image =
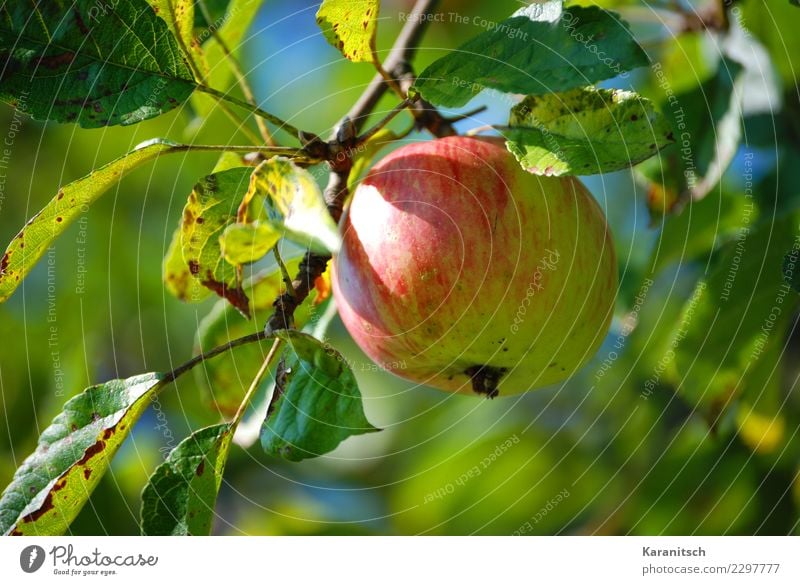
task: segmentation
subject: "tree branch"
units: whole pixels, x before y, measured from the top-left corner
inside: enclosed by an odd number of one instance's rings
[[[263,340],[269,337],[263,330],[240,338],[235,339],[225,344],[216,347],[206,352],[193,357],[191,359],[175,368],[164,377],[165,382],[171,382],[200,363],[239,346]]]
[[[358,135],[377,104],[389,87],[383,76],[378,73],[338,125],[334,137],[325,146],[327,157],[331,170],[324,194],[328,210],[337,225],[342,217],[344,203],[349,193],[347,185]],[[396,79],[405,95],[415,80],[410,64],[421,38],[431,19],[426,17],[439,4],[439,0],[417,0],[383,65],[383,69]],[[291,328],[294,322],[294,311],[306,298],[315,285],[316,280],[326,271],[331,256],[308,251],[305,255],[293,284],[293,291],[286,291],[273,302],[274,310],[264,327],[268,334],[280,329]],[[416,100],[411,106],[414,110],[417,128],[426,128],[438,137],[456,134],[451,124],[432,106],[422,100]],[[308,145],[304,144],[307,150],[312,150]]]
[[[397,38],[382,67],[394,78],[398,79],[397,70],[410,71],[410,65],[422,37],[432,19],[425,17],[433,12],[440,3],[440,0],[417,0],[411,11],[407,16],[406,23]],[[372,80],[359,99],[353,106],[347,115],[353,122],[357,131],[360,132],[369,116],[383,95],[389,88],[382,75],[377,74]],[[413,78],[407,85],[400,84],[405,94],[413,82]],[[430,104],[426,105],[431,108]]]

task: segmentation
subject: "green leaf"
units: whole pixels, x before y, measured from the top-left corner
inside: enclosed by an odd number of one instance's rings
[[[667,202],[697,200],[702,199],[716,186],[735,155],[741,136],[741,131],[742,67],[737,63],[728,59],[723,59],[715,76],[694,89],[666,100],[660,107],[671,125],[678,143],[665,149],[658,158],[649,161],[637,170],[658,188],[666,192]]]
[[[539,96],[529,96],[512,109],[509,123],[510,129],[503,131],[509,149],[527,171],[541,175],[587,175],[616,171],[638,163],[652,156],[672,141],[672,131],[668,121],[654,109],[650,101],[631,91],[596,89],[590,87]]]
[[[490,88],[504,92],[538,95],[563,91],[619,75],[628,70],[649,64],[647,56],[633,38],[626,24],[615,15],[596,7],[573,6],[562,11],[560,1],[552,0],[544,4],[533,4],[523,8],[491,30],[480,34],[447,55],[431,64],[419,76],[413,89],[434,105],[450,107],[461,107],[484,89]]]
[[[280,269],[272,268],[260,272],[243,285],[251,304],[253,319],[246,319],[226,301],[220,299],[198,325],[194,354],[198,354],[243,336],[260,331],[273,310],[273,302],[285,289]],[[205,390],[211,407],[225,415],[232,416],[236,411],[250,382],[254,377],[271,347],[271,339],[263,342],[244,345],[206,362],[194,371],[198,385]],[[328,271],[315,283],[315,287],[306,299],[294,312],[295,326],[301,328],[321,312],[321,306],[330,296],[330,275]],[[292,278],[297,274],[303,256],[284,261]]]
[[[733,195],[716,191],[701,201],[690,202],[679,215],[670,215],[665,221],[651,259],[652,273],[657,273],[672,262],[683,262],[699,259],[704,259],[703,255],[726,243],[739,229],[754,224],[759,214],[754,202],[737,193]]]
[[[231,0],[202,0],[205,9],[210,17],[207,19],[204,12],[201,8],[199,0],[194,15],[194,27],[202,31],[212,26],[218,26],[223,23],[226,12]]]
[[[211,531],[214,515],[214,509],[224,470],[232,437],[231,424],[220,424],[196,431],[172,450],[166,460],[155,470],[142,494],[141,524],[142,534],[152,536],[177,535],[208,535]]]
[[[227,61],[225,50],[216,37],[220,38],[234,58],[238,58],[247,33],[264,0],[231,0],[223,17],[214,22],[212,26],[200,31],[197,37],[201,45],[208,72],[205,85],[224,91],[228,90],[234,80],[234,74]],[[191,99],[192,106],[201,117],[207,117],[217,105],[217,100],[201,93],[195,93]]]
[[[379,0],[323,0],[321,5],[316,15],[316,20],[328,42],[341,51],[344,57],[354,62],[372,62],[375,49],[375,41],[379,8]]]
[[[187,99],[196,87],[196,83],[175,39],[164,21],[157,17],[145,0],[128,0],[124,2],[99,3],[94,0],[53,0],[46,3],[5,2],[0,10],[0,58],[4,63],[4,73],[0,80],[0,99],[24,110],[37,119],[77,123],[86,128],[120,124],[133,124],[173,109]]]
[[[240,203],[247,192],[249,179],[252,169],[248,167],[240,167],[208,175],[195,185],[184,208],[181,227],[181,239],[182,253],[191,273],[201,284],[228,301],[249,318],[250,310],[248,298],[238,279],[236,267],[223,258],[220,243],[220,236],[228,226],[236,222],[236,214]]]
[[[165,21],[186,58],[194,65],[195,69],[201,73],[203,78],[208,73],[200,43],[195,38],[194,30],[195,18],[195,0],[147,0],[157,15]]]
[[[800,250],[795,245],[784,257],[782,268],[785,282],[789,284],[795,292],[800,292]]]
[[[767,383],[779,386],[774,363],[760,369],[759,362],[771,355],[776,362],[782,351],[769,352],[772,344],[783,347],[787,328],[798,305],[798,296],[784,280],[784,261],[786,250],[794,248],[800,222],[800,214],[795,213],[741,232],[738,237],[722,248],[708,276],[699,283],[692,298],[685,304],[682,317],[674,327],[672,337],[674,356],[667,356],[668,370],[679,392],[689,403],[712,413],[738,396],[755,397],[765,394]]]
[[[220,237],[220,244],[223,256],[229,263],[236,265],[255,262],[267,254],[275,246],[282,234],[271,224],[259,221],[250,223],[237,223],[229,225]]]
[[[199,302],[208,297],[211,291],[207,288],[203,287],[197,279],[193,277],[188,265],[183,256],[181,240],[182,230],[179,226],[174,232],[168,249],[163,261],[162,270],[163,280],[168,291],[181,301],[194,303]]]
[[[121,178],[131,171],[163,154],[186,151],[187,146],[160,140],[156,140],[141,145],[131,152],[113,161],[60,189],[58,193],[41,211],[31,218],[10,243],[0,261],[0,302],[6,301],[56,238],[90,205],[109,188],[118,183]]]
[[[749,33],[755,36],[765,45],[769,52],[770,59],[783,80],[785,87],[792,88],[796,86],[800,69],[800,37],[796,34],[798,14],[796,8],[797,4],[794,0],[790,2],[774,2],[767,4],[751,0],[740,4],[740,10],[741,20]]]
[[[21,465],[0,499],[0,533],[38,536],[63,534],[78,514],[107,469],[113,456],[132,428],[166,380],[162,374],[150,373],[122,380],[118,379],[91,387],[68,401],[63,410],[41,434],[37,448]]]
[[[284,377],[279,374],[274,400],[261,431],[261,445],[267,453],[293,461],[319,456],[332,450],[347,437],[380,430],[369,423],[364,414],[361,397],[354,375],[342,355],[309,335],[290,330],[283,330],[275,333],[288,343],[288,355],[285,359]]]
[[[181,226],[179,225],[173,233],[172,239],[163,261],[163,280],[168,291],[174,296],[183,302],[197,303],[207,298],[211,291],[194,278],[183,255],[181,240]],[[240,153],[230,152],[222,152],[212,172],[216,173],[234,168],[245,166],[245,163]]]
[[[337,226],[329,214],[321,192],[312,175],[289,160],[281,157],[275,157],[259,164],[253,172],[247,198],[254,199],[263,198],[269,220],[277,228],[284,230],[287,238],[316,251],[337,253],[341,244]]]

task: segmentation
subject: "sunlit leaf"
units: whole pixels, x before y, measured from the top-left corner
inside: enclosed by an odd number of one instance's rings
[[[186,151],[187,146],[160,140],[141,145],[135,150],[105,165],[86,176],[71,183],[60,189],[56,196],[38,213],[32,217],[10,243],[0,261],[0,302],[5,301],[14,292],[21,282],[55,239],[101,195],[109,188],[118,183],[121,178],[131,171],[163,154]]]
[[[181,229],[181,243],[183,257],[191,273],[201,284],[228,301],[245,315],[250,316],[250,310],[248,298],[239,281],[236,266],[229,263],[223,258],[220,243],[220,237],[228,225],[235,223],[238,208],[248,188],[248,182],[252,168],[240,167],[209,175],[196,184],[184,208]]]
[[[259,221],[250,223],[236,223],[227,226],[220,238],[220,244],[223,256],[229,263],[236,265],[255,262],[267,254],[275,246],[282,234],[271,224]]]
[[[110,464],[112,457],[165,381],[165,377],[159,374],[152,373],[121,380],[114,380],[89,388],[65,403],[63,410],[41,434],[37,448],[21,465],[0,499],[0,533],[35,535],[56,535],[64,533],[86,502]]]
[[[157,17],[145,0],[130,0],[108,4],[99,3],[94,0],[76,0],[72,2],[54,1],[34,3],[6,2],[0,8],[0,56],[4,63],[0,86],[0,99],[18,107],[38,119],[77,123],[86,128],[120,124],[133,124],[173,109],[186,100],[195,89],[196,83],[175,39],[164,21]]]
[[[317,21],[325,37],[331,45],[339,49],[346,58],[354,62],[372,62],[375,48],[375,39],[379,9],[379,0],[323,0],[316,16]]]
[[[253,172],[247,197],[251,199],[263,198],[270,219],[275,227],[285,230],[286,237],[302,245],[321,252],[337,252],[341,244],[337,226],[329,214],[319,187],[311,174],[285,158],[276,157],[260,164]]]
[[[167,290],[177,298],[185,302],[199,302],[208,297],[211,291],[205,287],[192,275],[188,265],[183,256],[181,241],[181,228],[179,227],[174,232],[163,261],[162,270],[164,283]]]
[[[225,49],[229,50],[234,58],[238,58],[244,43],[247,39],[246,35],[264,0],[231,0],[224,15],[198,33],[197,39],[201,44],[204,59],[208,69],[206,85],[224,91],[229,89],[234,79],[234,74],[228,62]],[[217,105],[217,101],[199,92],[192,95],[191,103],[196,112],[203,117],[208,116]]]
[[[577,88],[566,92],[528,97],[512,109],[508,129],[503,132],[508,140],[507,146],[527,171],[542,175],[586,175],[616,171],[638,163],[652,156],[672,141],[672,131],[668,122],[657,112],[649,101],[633,92],[590,88]]]
[[[147,0],[158,16],[165,21],[187,59],[193,64],[197,72],[201,73],[200,81],[204,81],[207,70],[203,53],[199,42],[196,38],[194,30],[195,20],[195,0]]]
[[[143,535],[157,536],[172,535],[208,535],[211,531],[214,515],[214,509],[224,470],[232,435],[230,424],[220,424],[196,431],[172,450],[166,460],[155,470],[142,494],[141,527]]]
[[[354,375],[341,354],[311,336],[293,330],[283,330],[275,333],[287,342],[286,368],[283,376],[279,375],[276,385],[274,403],[263,424],[261,434],[261,444],[267,453],[293,461],[319,456],[332,450],[342,441],[348,437],[379,430],[369,423],[364,414],[361,397]]]
[[[274,301],[285,289],[281,271],[275,267],[258,273],[243,285],[251,304],[253,319],[246,319],[226,301],[220,300],[201,321],[198,327],[195,348],[195,354],[212,349],[229,341],[261,330],[272,312]],[[205,363],[194,371],[198,385],[205,390],[211,407],[226,415],[233,415],[241,401],[245,391],[270,349],[272,340],[244,345]],[[300,328],[319,317],[323,309],[321,305],[330,293],[330,275],[327,271],[316,281],[314,289],[294,313],[295,327]],[[297,274],[302,257],[286,260],[286,267],[292,278]]]
[[[622,74],[628,70],[649,64],[648,58],[633,38],[626,24],[615,15],[599,8],[574,6],[562,10],[560,0],[552,0],[542,4],[532,4],[520,9],[510,18],[499,23],[491,30],[482,33],[427,67],[418,77],[413,89],[436,106],[461,107],[486,88],[506,92],[537,95],[563,91]]]
[[[757,453],[766,454],[772,453],[782,444],[785,434],[785,420],[781,415],[765,416],[744,406],[737,413],[736,421],[739,434],[745,444]]]

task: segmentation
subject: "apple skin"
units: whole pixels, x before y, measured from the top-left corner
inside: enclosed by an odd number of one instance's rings
[[[343,246],[333,263],[332,284],[341,319],[360,348],[380,366],[406,379],[448,391],[512,395],[567,379],[593,356],[607,334],[617,293],[617,266],[612,239],[603,212],[579,179],[535,176],[524,171],[499,139],[451,137],[404,146],[380,160],[356,189],[342,223]]]

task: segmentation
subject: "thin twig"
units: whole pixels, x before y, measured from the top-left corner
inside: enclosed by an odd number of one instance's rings
[[[400,87],[396,81],[386,69],[384,68],[376,54],[373,54],[373,64],[376,69],[386,84],[401,100],[405,100],[407,96]]]
[[[273,249],[274,256],[281,272],[284,283],[286,287],[286,291],[294,296],[294,289],[292,279],[278,249],[277,244]]]
[[[236,413],[232,421],[232,428],[234,431],[242,419],[252,398],[265,374],[269,368],[271,362],[279,350],[282,343],[281,339],[276,338],[270,350],[262,363],[260,368],[253,379],[249,388],[238,408]]]
[[[406,98],[401,103],[396,106],[382,119],[369,129],[357,139],[357,145],[363,144],[371,138],[382,129],[398,114],[413,104],[418,98]]]
[[[255,152],[259,152],[266,155],[272,155],[283,156],[289,158],[309,158],[305,150],[292,147],[248,145],[212,145],[190,144],[180,144],[175,146],[176,149],[190,151],[205,151],[214,152],[219,151],[248,153]]]
[[[470,137],[475,136],[481,133],[498,129],[493,125],[489,124],[473,128],[465,132],[464,135]]]
[[[264,331],[260,331],[240,338],[235,339],[196,356],[167,373],[164,378],[164,382],[170,382],[175,380],[183,374],[202,362],[240,346],[260,341],[269,337]]]
[[[278,129],[286,132],[296,138],[299,136],[299,130],[295,127],[282,119],[247,102],[229,94],[204,85],[198,85],[197,90],[212,96],[220,100],[226,101],[249,111],[255,115],[263,118],[274,124]]]
[[[352,164],[352,155],[358,134],[388,87],[382,75],[378,74],[370,83],[361,96],[338,125],[332,143],[335,148],[328,148],[331,170],[324,194],[328,210],[334,220],[338,223],[343,212],[344,203],[349,193],[347,185]],[[403,28],[397,38],[383,66],[394,79],[399,79],[402,72],[403,79],[398,82],[405,95],[413,80],[409,63],[426,28],[431,19],[426,17],[438,4],[439,0],[417,0]],[[294,311],[303,302],[314,287],[316,279],[326,271],[331,256],[308,251],[300,265],[297,277],[293,281],[293,294],[285,293],[279,296],[273,304],[274,310],[265,326],[265,331],[269,332],[292,327],[294,322]],[[456,133],[451,126],[431,105],[419,99],[411,106],[418,108],[417,122],[437,136],[444,136]],[[341,153],[346,153],[342,161],[338,158]]]
[[[248,103],[257,107],[257,103],[254,93],[241,68],[238,61],[219,32],[219,27],[210,26],[212,37],[219,45],[231,70],[234,74],[241,89]],[[275,142],[268,129],[265,122],[261,117],[256,117],[256,122],[263,140],[269,145],[275,145]],[[198,0],[197,4],[199,7],[207,23],[211,23],[212,19],[204,0]]]
[[[472,110],[459,114],[446,118],[449,123],[454,123],[468,119],[473,117],[480,113],[484,112],[488,109],[488,105],[482,105],[477,107]]]
[[[413,59],[420,41],[429,24],[432,19],[425,17],[436,9],[441,0],[418,0],[408,15],[405,24],[383,64],[383,68],[391,74],[401,63],[408,63]],[[377,74],[348,113],[348,117],[353,121],[357,131],[361,131],[368,117],[388,88],[382,75]]]

